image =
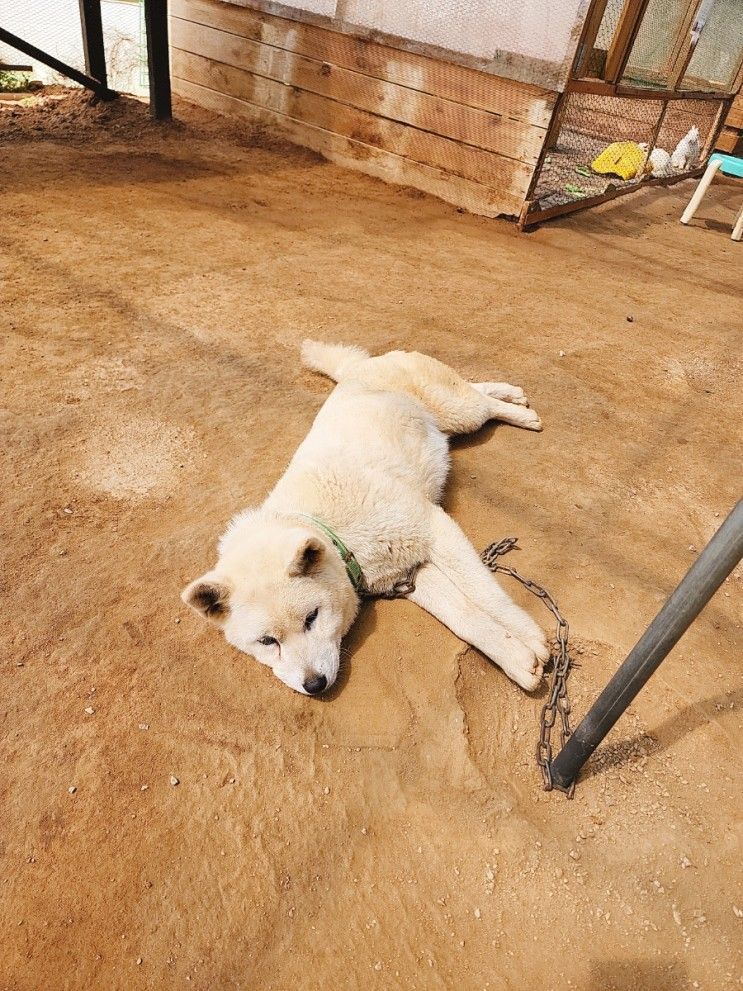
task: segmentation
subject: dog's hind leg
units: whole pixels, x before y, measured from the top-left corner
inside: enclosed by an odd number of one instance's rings
[[[524,392],[520,387],[514,386],[507,383],[485,382],[481,383],[470,383],[471,387],[484,395],[507,402],[519,405],[528,406],[528,401]]]
[[[425,385],[419,388],[420,398],[433,413],[440,429],[446,433],[467,433],[477,430],[490,420],[497,420],[526,429],[538,431],[542,429],[541,421],[536,411],[513,401],[506,401],[491,397],[465,383],[466,390],[447,389],[439,385]]]
[[[459,637],[474,646],[500,666],[509,677],[527,691],[534,690],[541,681],[543,666],[549,655],[545,635],[533,619],[507,596],[456,523],[435,506],[432,513],[433,539],[430,561],[423,565],[416,576],[415,589],[409,597],[441,621]]]

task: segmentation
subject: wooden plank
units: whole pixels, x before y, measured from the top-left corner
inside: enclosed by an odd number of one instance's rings
[[[675,78],[675,68],[684,58],[684,54],[690,43],[690,34],[693,20],[699,4],[699,0],[687,0],[687,9],[677,34],[674,46],[668,60],[668,64],[664,68],[664,77],[667,81],[668,89],[677,89],[682,73],[677,76],[675,83],[670,82]]]
[[[699,177],[704,174],[705,168],[701,167],[677,176],[648,178],[627,188],[616,188],[595,196],[576,200],[542,210],[535,210],[526,214],[519,224],[520,229],[527,229],[553,218],[603,204],[619,197],[633,193],[651,186],[669,186],[686,179]]]
[[[497,115],[356,72],[257,42],[229,33],[174,17],[171,21],[171,39],[174,47],[349,104],[354,107],[517,160],[535,164],[544,139],[546,129]]]
[[[731,154],[741,154],[743,151],[743,136],[740,131],[730,128],[725,127],[717,138],[716,147],[719,150]]]
[[[613,84],[597,80],[584,78],[568,81],[565,92],[587,93],[602,96],[615,96],[639,100],[653,100],[657,101],[674,100],[709,100],[718,101],[726,95],[722,92],[700,91],[676,91],[664,89],[655,89],[626,85]]]
[[[196,55],[173,49],[173,73],[177,77],[283,115],[359,141],[369,146],[381,148],[405,158],[523,197],[533,172],[533,167],[501,156],[368,113],[301,89]]]
[[[622,75],[648,4],[648,0],[626,0],[623,8],[608,52],[605,70],[605,78],[607,82],[616,83]]]
[[[547,89],[498,77],[473,69],[449,63],[323,28],[212,0],[171,0],[171,13],[175,16],[324,62],[469,106],[542,127],[548,126],[557,94]]]
[[[291,141],[316,152],[331,161],[343,167],[359,171],[393,184],[416,188],[470,212],[489,217],[518,215],[523,198],[448,174],[442,170],[407,160],[400,156],[366,144],[357,139],[349,138],[216,91],[175,76],[173,81],[174,91],[183,97],[207,109],[274,127]]]
[[[583,29],[571,75],[583,75],[591,60],[597,36],[608,4],[608,0],[593,0],[584,24]]]
[[[743,105],[739,105],[737,101],[733,105],[728,113],[725,123],[728,127],[739,129],[743,129]]]

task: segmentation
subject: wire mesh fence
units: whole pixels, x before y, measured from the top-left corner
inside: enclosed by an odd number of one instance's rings
[[[80,12],[78,0],[0,0],[0,26],[40,49],[81,71],[85,71],[85,62]],[[60,74],[10,47],[0,43],[0,64],[27,64],[32,66],[34,77],[46,83],[67,82]]]
[[[79,0],[0,0],[0,26],[75,69],[85,72],[85,59]],[[142,0],[102,0],[101,9],[109,86],[118,91],[140,94],[146,92],[147,62]],[[0,42],[0,65],[25,65],[30,67],[32,76],[45,84],[75,85],[59,72]]]
[[[534,188],[532,210],[543,210],[606,194],[612,191],[634,188],[647,178],[668,178],[687,174],[703,163],[723,103],[715,100],[678,100],[666,102],[652,99],[636,99],[572,92],[564,98],[557,136],[545,156]]]

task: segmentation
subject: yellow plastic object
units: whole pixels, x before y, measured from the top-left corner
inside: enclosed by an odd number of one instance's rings
[[[647,153],[635,142],[628,141],[612,143],[592,162],[591,166],[594,172],[605,175],[614,174],[626,181],[635,178],[642,169],[646,159]]]

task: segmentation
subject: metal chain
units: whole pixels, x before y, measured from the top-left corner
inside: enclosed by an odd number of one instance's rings
[[[552,596],[540,585],[524,577],[513,569],[497,563],[497,558],[518,547],[518,537],[507,537],[488,546],[481,555],[482,562],[493,572],[508,574],[541,600],[556,620],[556,642],[551,654],[552,669],[548,699],[542,708],[540,718],[540,733],[537,748],[536,759],[543,777],[544,790],[549,791],[561,787],[553,782],[551,772],[552,752],[551,735],[559,711],[561,723],[561,748],[571,735],[570,718],[571,706],[567,690],[567,679],[571,669],[578,666],[570,657],[568,647],[569,627]],[[390,590],[372,593],[365,590],[362,594],[366,597],[386,599],[405,598],[415,590],[416,565],[406,577],[396,583]],[[566,791],[568,798],[573,798],[575,782]]]
[[[548,791],[560,787],[553,782],[551,772],[552,752],[551,733],[559,711],[561,722],[561,747],[571,735],[570,718],[571,707],[567,689],[567,679],[572,668],[578,666],[570,657],[568,647],[569,626],[562,616],[554,599],[544,588],[522,576],[513,569],[496,563],[498,558],[517,547],[518,537],[508,537],[489,546],[481,555],[482,560],[491,571],[510,575],[541,600],[556,620],[556,643],[552,650],[550,659],[553,664],[548,698],[541,710],[539,740],[537,745],[536,760],[543,776],[544,790]],[[568,798],[573,798],[575,783],[573,782],[566,792]]]
[[[420,566],[417,565],[409,571],[408,575],[394,584],[391,589],[384,591],[372,593],[368,593],[368,597],[390,600],[407,597],[415,591],[415,579]]]

